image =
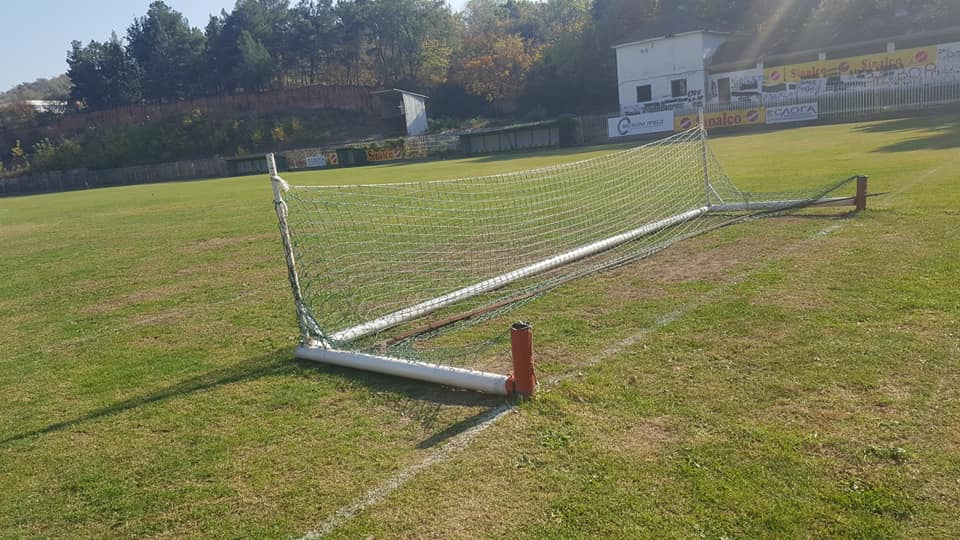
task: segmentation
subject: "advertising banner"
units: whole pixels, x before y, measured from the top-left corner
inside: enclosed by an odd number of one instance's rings
[[[937,47],[938,65],[938,73],[945,74],[953,75],[960,74],[960,43],[951,43],[947,44],[942,44]]]
[[[336,152],[332,152],[327,154],[322,154],[306,157],[306,166],[309,168],[313,168],[335,166],[338,164],[338,158]]]
[[[728,128],[752,125],[760,125],[765,123],[765,111],[761,108],[751,108],[747,109],[720,112],[704,113],[704,120],[705,124],[708,129],[717,129]],[[675,117],[674,128],[675,131],[683,131],[695,127],[699,121],[697,115],[693,114],[691,115],[683,115]]]
[[[402,147],[397,147],[397,148],[375,149],[369,149],[366,151],[367,161],[371,162],[388,161],[398,160],[402,158]]]
[[[685,131],[693,128],[697,126],[699,120],[697,115],[681,115],[675,117],[675,122],[674,131]]]
[[[674,111],[658,112],[624,116],[612,118],[608,118],[608,134],[610,138],[636,135],[649,134],[667,131],[672,131],[674,123]]]
[[[772,107],[767,107],[765,116],[767,124],[775,124],[797,122],[813,121],[819,119],[818,105],[815,103],[808,103],[788,106]]]
[[[327,166],[326,156],[322,155],[315,156],[311,156],[307,157],[306,161],[306,165],[308,168],[325,167]]]
[[[936,46],[929,46],[875,54],[818,61],[774,67],[764,69],[764,86],[774,86],[811,79],[822,79],[831,77],[852,78],[869,74],[903,70],[937,64],[938,50]]]

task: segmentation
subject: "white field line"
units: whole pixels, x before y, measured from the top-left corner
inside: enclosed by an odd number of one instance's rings
[[[354,517],[385,500],[388,496],[428,468],[446,461],[455,453],[466,448],[479,435],[514,410],[514,405],[503,405],[485,414],[480,423],[455,437],[420,461],[406,468],[370,490],[350,504],[339,509],[319,525],[302,536],[298,540],[316,540],[329,534]],[[651,325],[605,349],[588,361],[579,364],[575,370],[540,381],[538,392],[549,391],[562,381],[581,375],[581,369],[597,365],[643,340],[648,335],[682,318],[743,282],[755,267],[742,273],[734,279],[725,283],[659,318]],[[778,259],[796,252],[807,243],[834,232],[842,226],[843,222],[838,222],[781,250],[772,257]]]
[[[342,507],[316,528],[304,534],[300,540],[312,540],[320,538],[328,534],[366,509],[375,505],[386,499],[390,494],[407,483],[418,474],[436,464],[446,461],[454,453],[465,448],[482,432],[502,418],[516,410],[513,405],[505,404],[490,411],[481,417],[481,422],[473,427],[459,434],[438,449],[432,452],[422,460],[404,469],[381,484],[369,491],[349,505]]]

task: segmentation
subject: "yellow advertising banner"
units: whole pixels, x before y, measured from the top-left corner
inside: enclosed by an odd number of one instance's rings
[[[765,110],[761,108],[746,109],[721,112],[705,113],[704,119],[707,129],[717,129],[728,128],[752,125],[760,125],[765,124]],[[697,115],[679,115],[675,117],[674,124],[675,131],[684,131],[692,128],[696,126],[699,120]]]
[[[370,162],[398,160],[402,158],[402,147],[397,148],[377,149],[378,150],[369,149],[366,151],[367,159]]]
[[[817,79],[835,76],[851,76],[861,73],[869,73],[921,67],[937,63],[937,46],[931,46],[867,55],[764,68],[764,85],[771,86],[808,79]]]

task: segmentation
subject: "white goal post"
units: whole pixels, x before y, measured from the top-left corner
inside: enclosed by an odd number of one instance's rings
[[[652,143],[575,163],[499,175],[443,181],[337,186],[291,186],[280,177],[273,154],[266,157],[273,188],[276,212],[301,335],[297,358],[500,395],[531,395],[534,387],[531,327],[521,323],[510,328],[515,373],[505,375],[424,360],[409,346],[399,357],[386,347],[418,333],[408,329],[412,321],[447,315],[455,308],[466,310],[464,320],[536,295],[565,282],[645,257],[675,242],[751,216],[819,204],[854,204],[861,210],[866,202],[866,177],[855,177],[813,190],[761,194],[740,192],[723,172],[709,148],[703,126]],[[859,189],[855,197],[826,197],[855,180]],[[448,323],[435,321],[425,327],[427,335]]]

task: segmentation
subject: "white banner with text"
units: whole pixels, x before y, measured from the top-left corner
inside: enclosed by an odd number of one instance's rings
[[[816,121],[819,117],[818,105],[815,103],[807,103],[787,106],[773,107],[768,107],[766,111],[766,124],[774,124],[795,122]]]
[[[668,131],[672,131],[674,127],[674,111],[662,111],[664,112],[647,113],[610,118],[608,120],[608,134],[610,138],[638,135],[649,134]]]

